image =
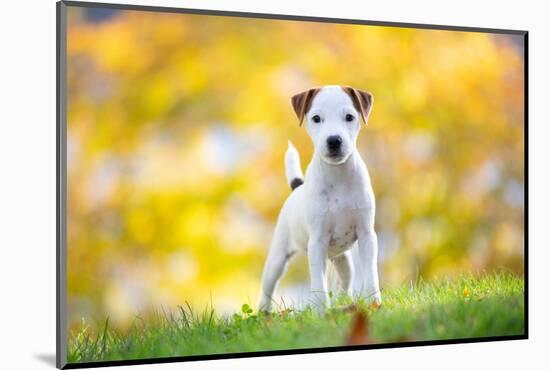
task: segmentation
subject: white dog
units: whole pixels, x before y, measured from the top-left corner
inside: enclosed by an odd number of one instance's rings
[[[375,200],[367,168],[356,148],[356,142],[362,119],[366,124],[373,104],[372,94],[349,87],[326,86],[308,90],[292,97],[291,102],[301,124],[305,118],[307,131],[314,144],[314,155],[307,169],[304,182],[298,153],[290,141],[285,160],[287,179],[293,191],[284,204],[279,216],[262,277],[262,288],[259,310],[270,311],[274,292],[291,258],[297,250],[305,251],[308,256],[313,303],[318,311],[323,311],[329,304],[327,281],[327,260],[331,261],[337,273],[341,288],[350,295],[354,293],[364,295],[376,307],[381,305],[377,266],[377,237],[374,230]],[[351,249],[357,243],[360,271],[354,272]],[[353,273],[359,273],[362,284],[358,292],[352,292]]]

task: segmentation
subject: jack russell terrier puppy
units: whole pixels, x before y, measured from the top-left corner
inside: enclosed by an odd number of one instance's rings
[[[348,87],[332,86],[309,89],[292,97],[291,101],[300,124],[306,120],[306,129],[314,144],[314,154],[303,179],[298,152],[290,142],[285,157],[286,177],[293,192],[289,195],[280,212],[263,272],[259,310],[270,311],[272,307],[274,292],[287,267],[289,261],[296,251],[305,251],[308,257],[313,304],[317,311],[322,312],[330,305],[327,284],[327,264],[330,259],[337,274],[340,287],[349,295],[353,294],[365,296],[374,307],[381,306],[381,295],[379,287],[377,263],[377,237],[374,230],[375,212],[375,200],[367,168],[355,146],[362,119],[366,125],[373,103],[373,97],[371,93]],[[360,271],[354,271],[351,248],[357,244]],[[353,275],[357,273],[362,282],[359,291],[352,292]]]

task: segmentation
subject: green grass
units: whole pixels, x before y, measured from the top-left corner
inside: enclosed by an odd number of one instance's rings
[[[230,317],[219,317],[212,308],[199,313],[188,306],[180,307],[178,312],[169,314],[159,313],[145,319],[136,318],[131,329],[123,333],[110,328],[107,319],[101,327],[96,328],[85,326],[70,335],[68,347],[68,362],[75,362],[132,359],[288,349],[341,346],[345,344],[352,330],[355,313],[336,308],[321,316],[308,307],[302,311],[287,309],[271,315],[257,314],[244,304],[242,311]],[[481,277],[465,277],[453,280],[441,280],[433,282],[419,282],[398,288],[383,290],[383,306],[377,310],[370,309],[363,302],[358,302],[357,307],[368,316],[367,340],[371,343],[383,343],[513,335],[522,335],[524,331],[524,278],[503,274],[495,274]],[[351,302],[348,297],[340,297],[335,301],[342,307]]]

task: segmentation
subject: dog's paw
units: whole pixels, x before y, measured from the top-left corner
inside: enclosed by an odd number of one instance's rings
[[[262,294],[262,296],[257,306],[257,311],[260,312],[271,312],[272,308],[272,302],[271,298],[267,296]]]

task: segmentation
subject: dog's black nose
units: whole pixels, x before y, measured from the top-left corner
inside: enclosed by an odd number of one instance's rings
[[[336,135],[332,136],[329,136],[327,139],[327,144],[329,151],[334,152],[338,151],[341,147],[342,142],[342,138],[340,136]]]

